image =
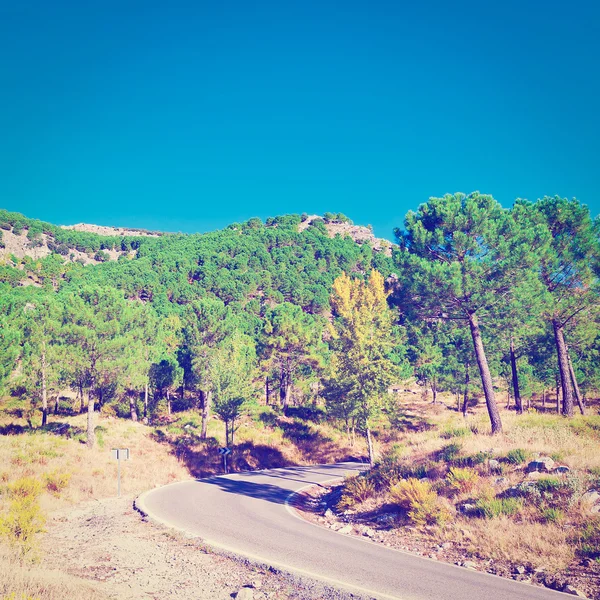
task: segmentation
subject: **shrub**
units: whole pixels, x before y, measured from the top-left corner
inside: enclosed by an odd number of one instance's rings
[[[343,493],[337,505],[338,509],[347,509],[352,507],[357,503],[363,502],[374,495],[375,491],[375,486],[367,477],[359,475],[348,478],[345,482]]]
[[[517,465],[525,462],[529,459],[531,455],[528,451],[520,448],[515,449],[511,450],[507,453],[506,459],[509,463]]]
[[[553,493],[565,486],[562,481],[556,477],[543,477],[536,481],[536,486],[540,492],[545,493],[543,492]]]
[[[38,499],[42,489],[40,482],[32,478],[28,477],[19,479],[7,486],[7,491],[11,501],[7,512],[0,517],[0,534],[7,539],[9,543],[17,548],[22,557],[29,555],[37,548],[37,534],[43,531],[43,527],[45,523],[45,517],[40,507]]]
[[[104,435],[107,431],[108,430],[104,427],[99,425],[95,427],[95,434],[99,449],[103,449],[104,447],[105,442]]]
[[[441,500],[428,481],[411,478],[402,480],[390,488],[390,494],[393,500],[400,506],[406,510],[408,515],[412,522],[419,526],[437,524],[443,524],[450,516],[448,509],[442,504]]]
[[[7,486],[7,489],[9,497],[14,500],[21,499],[30,499],[34,500],[38,498],[42,491],[41,483],[36,479],[29,477],[23,477],[23,478],[16,480]]]
[[[456,467],[452,467],[446,477],[446,481],[451,489],[459,493],[466,493],[471,492],[479,481],[479,474],[473,469],[468,467],[464,468]]]
[[[470,428],[462,426],[463,427],[456,427],[448,426],[441,434],[441,438],[449,439],[455,437],[464,437],[472,435],[472,432]]]
[[[600,519],[597,519],[587,522],[584,528],[580,531],[577,539],[575,540],[577,544],[578,553],[583,556],[592,558],[596,558],[600,557]]]
[[[512,516],[521,511],[523,505],[521,500],[517,498],[484,498],[478,500],[476,504],[476,511],[479,516],[489,519],[495,518],[502,515],[507,516]]]
[[[450,443],[442,448],[439,452],[439,459],[447,462],[451,462],[457,458],[461,450],[462,446],[458,443]]]
[[[551,523],[560,523],[564,521],[565,515],[563,511],[557,508],[547,507],[541,509],[541,515],[544,522]]]
[[[71,477],[71,475],[67,473],[60,473],[56,471],[45,474],[46,488],[49,492],[58,497],[65,488],[67,487]]]

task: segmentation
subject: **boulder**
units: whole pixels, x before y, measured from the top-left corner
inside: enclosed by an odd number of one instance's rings
[[[350,534],[353,530],[353,526],[349,524],[347,524],[338,530],[339,533],[346,534]]]
[[[490,471],[495,472],[497,472],[501,470],[501,465],[499,461],[495,459],[489,459],[488,464]]]
[[[565,593],[578,597],[583,598],[587,598],[587,596],[582,592],[573,586],[569,584],[568,584],[561,590]]]
[[[545,456],[540,456],[535,460],[530,462],[527,467],[527,472],[539,471],[542,472],[551,472],[553,469],[555,464],[553,459],[549,457]]]
[[[561,465],[559,466],[557,466],[554,470],[555,473],[562,474],[568,473],[570,470],[569,466]]]
[[[237,600],[253,600],[254,596],[254,593],[252,588],[248,587],[242,587],[237,593],[235,597],[236,599]]]
[[[466,561],[462,563],[462,567],[469,569],[475,570],[477,569],[477,565],[475,562],[471,561]]]
[[[509,479],[505,477],[499,477],[494,480],[494,486],[496,486],[501,487],[506,485],[509,483]]]
[[[581,502],[588,505],[597,505],[600,501],[600,493],[595,488],[584,493],[581,497]]]
[[[373,538],[374,537],[376,532],[371,528],[370,527],[366,527],[363,531],[363,535],[369,537],[369,538]]]
[[[527,570],[525,566],[522,565],[515,567],[514,571],[516,574],[521,575],[525,574]]]
[[[467,503],[457,506],[458,511],[462,514],[469,514],[473,513],[476,509],[477,508],[475,504],[472,504]]]

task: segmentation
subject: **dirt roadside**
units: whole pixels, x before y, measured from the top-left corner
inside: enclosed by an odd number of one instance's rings
[[[133,496],[124,498],[93,501],[54,513],[47,525],[47,533],[44,537],[43,566],[61,571],[96,583],[95,587],[111,599],[128,600],[146,599],[215,600],[235,598],[242,588],[248,588],[240,597],[262,600],[294,599],[299,600],[347,600],[361,597],[332,589],[318,582],[302,579],[264,567],[213,553],[198,540],[187,538],[143,519],[133,507]]]

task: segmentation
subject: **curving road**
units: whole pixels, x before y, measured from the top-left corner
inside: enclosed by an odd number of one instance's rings
[[[392,598],[406,600],[473,600],[489,598],[496,600],[545,600],[565,598],[564,594],[400,552],[360,538],[343,535],[307,522],[298,517],[287,501],[292,494],[304,487],[330,481],[362,468],[359,463],[340,463],[335,465],[285,468],[243,473],[172,484],[145,493],[136,502],[139,509],[154,520],[200,537],[208,544],[289,571],[323,580],[334,586],[380,598]]]

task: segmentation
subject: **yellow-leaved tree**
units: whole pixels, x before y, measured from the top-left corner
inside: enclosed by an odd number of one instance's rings
[[[334,314],[331,345],[333,352],[330,377],[325,388],[325,396],[332,408],[347,416],[351,415],[357,422],[367,441],[370,465],[374,465],[374,451],[371,430],[371,421],[380,409],[383,401],[387,397],[389,386],[399,377],[399,368],[394,358],[398,349],[393,329],[394,321],[393,314],[388,305],[383,276],[373,269],[367,281],[352,278],[344,273],[334,281],[331,301]]]

